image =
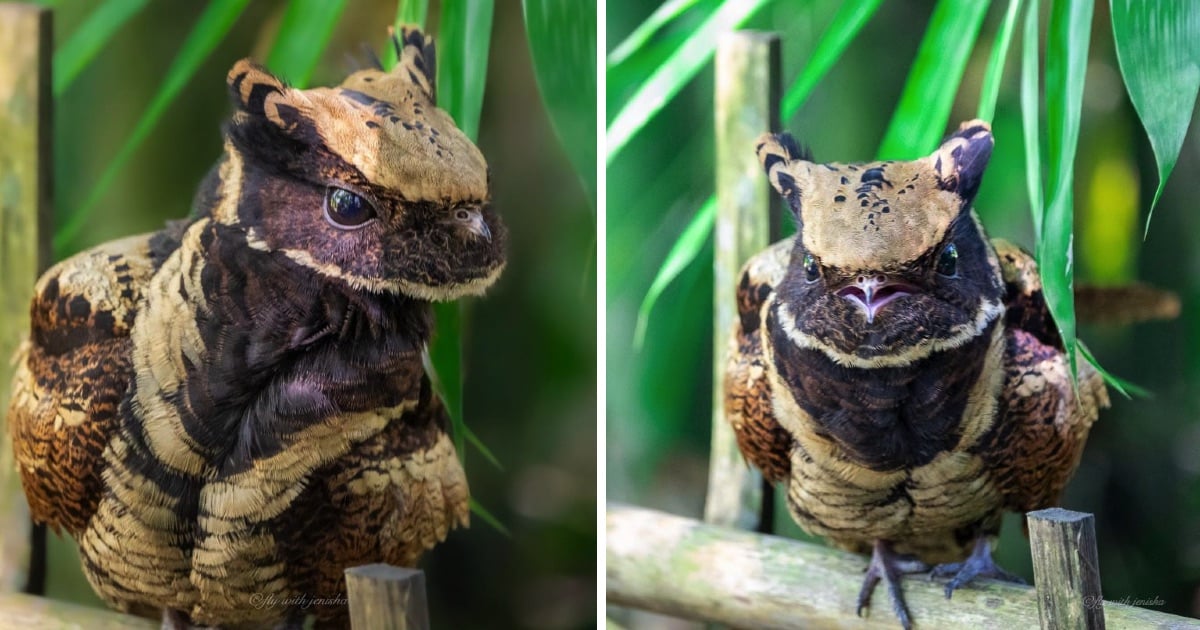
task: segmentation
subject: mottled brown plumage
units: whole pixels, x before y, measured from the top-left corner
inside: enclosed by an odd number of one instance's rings
[[[740,315],[731,344],[725,384],[726,412],[744,456],[770,480],[785,485],[790,513],[804,529],[848,550],[874,553],[858,604],[861,612],[878,580],[888,581],[897,615],[906,627],[911,623],[896,584],[899,574],[915,568],[901,556],[909,553],[922,563],[955,563],[934,573],[953,576],[946,594],[977,576],[1007,577],[991,560],[989,541],[997,536],[1003,511],[1025,511],[1055,505],[1078,463],[1090,426],[1109,401],[1100,375],[1085,362],[1079,364],[1078,390],[1072,388],[1061,340],[1047,310],[1033,258],[1009,243],[988,240],[971,206],[994,142],[987,123],[970,120],[929,156],[918,161],[823,165],[810,162],[787,134],[762,137],[757,151],[771,183],[790,204],[799,234],[773,245],[747,262],[737,294]]]
[[[33,518],[77,538],[89,582],[106,602],[123,610],[163,610],[172,623],[251,627],[299,623],[311,613],[321,625],[345,626],[343,569],[372,561],[411,566],[453,528],[468,522],[468,488],[448,432],[447,415],[424,372],[422,357],[433,327],[429,301],[483,293],[503,269],[505,229],[491,209],[486,161],[435,102],[433,42],[411,29],[396,40],[400,61],[394,71],[362,70],[335,88],[295,90],[250,61],[237,62],[227,78],[237,110],[226,130],[225,156],[200,187],[192,216],[159,232],[107,243],[55,265],[36,285],[30,339],[21,347],[8,421]]]

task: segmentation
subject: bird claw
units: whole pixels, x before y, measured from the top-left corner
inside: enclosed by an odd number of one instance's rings
[[[857,601],[856,614],[862,618],[864,609],[868,608],[874,589],[881,580],[885,582],[892,604],[893,610],[905,630],[912,630],[911,619],[899,585],[900,575],[923,572],[929,569],[928,565],[912,557],[895,554],[885,541],[875,541],[872,554]]]
[[[1026,583],[1024,579],[1001,568],[994,562],[991,552],[991,547],[986,538],[980,537],[976,541],[970,556],[963,562],[948,563],[939,565],[933,568],[929,575],[929,579],[953,576],[951,580],[945,585],[945,598],[950,599],[954,590],[967,585],[977,577],[981,577],[1022,584]]]

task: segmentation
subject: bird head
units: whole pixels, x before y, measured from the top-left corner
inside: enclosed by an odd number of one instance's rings
[[[786,274],[777,291],[784,325],[797,340],[822,349],[837,361],[857,365],[922,358],[935,350],[959,346],[983,332],[1002,311],[1003,286],[995,253],[971,207],[994,143],[988,124],[969,120],[931,154],[915,161],[887,161],[852,164],[815,164],[787,133],[760,137],[757,154],[773,187],[786,199],[799,230]]]
[[[494,283],[504,266],[506,230],[491,206],[488,166],[479,150],[435,103],[435,52],[432,40],[415,29],[392,36],[400,60],[391,72],[376,68],[357,71],[336,87],[301,90],[290,87],[262,67],[246,59],[236,63],[228,75],[228,86],[237,110],[227,128],[226,157],[220,168],[219,198],[211,212],[215,220],[245,228],[251,246],[281,253],[319,274],[344,281],[356,290],[403,295],[420,300],[448,300],[481,292]]]

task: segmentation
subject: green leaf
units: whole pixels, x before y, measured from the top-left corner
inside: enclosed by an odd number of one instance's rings
[[[1038,20],[1039,4],[1038,0],[1033,0],[1027,9],[1023,35],[1021,66],[1021,91],[1020,95],[1023,135],[1026,158],[1026,178],[1035,238],[1035,242],[1040,242],[1044,212],[1044,204],[1042,194],[1041,151],[1039,139],[1039,57]]]
[[[816,46],[810,58],[798,77],[788,89],[782,100],[781,109],[782,117],[785,121],[795,115],[818,83],[841,57],[849,45],[880,6],[882,0],[848,0],[843,2]]]
[[[163,83],[135,128],[117,154],[102,174],[80,207],[70,214],[61,229],[55,234],[54,245],[56,256],[61,254],[73,241],[95,205],[115,180],[117,175],[139,145],[149,134],[165,111],[199,67],[225,36],[246,7],[248,0],[212,0],[207,6],[185,41],[169,69]]]
[[[447,111],[466,135],[474,141],[477,135],[487,71],[488,53],[494,5],[491,0],[468,2],[464,0],[450,0],[443,3],[437,54],[437,83],[438,105]],[[456,448],[460,460],[465,461],[465,444],[468,432],[463,419],[463,395],[462,338],[467,305],[453,302],[435,304],[434,309],[439,327],[430,347],[431,371],[439,377],[437,385],[451,419]]]
[[[607,155],[606,164],[611,162],[621,150],[681,89],[697,75],[700,70],[713,56],[719,34],[737,28],[770,0],[726,0],[642,85],[616,115],[606,132]]]
[[[607,56],[607,66],[610,68],[623,62],[642,49],[651,38],[664,26],[669,22],[677,18],[697,4],[700,0],[667,0],[655,10],[653,14],[643,22]]]
[[[1084,82],[1086,71],[1093,7],[1092,0],[1059,0],[1053,4],[1047,35],[1045,90],[1046,94],[1048,190],[1049,194],[1037,256],[1047,305],[1057,324],[1069,362],[1073,383],[1076,375],[1076,328],[1073,292],[1072,242],[1073,238],[1073,172],[1078,139]]]
[[[147,4],[148,0],[106,0],[95,8],[80,26],[55,52],[53,60],[53,95],[57,97],[61,96],[78,75],[92,60],[121,27],[140,12]]]
[[[489,47],[494,7],[494,0],[447,0],[442,6],[438,53],[437,76],[438,105],[449,113],[463,132],[473,140],[477,137],[486,80]]]
[[[423,28],[427,18],[428,12],[428,0],[400,0],[397,15],[397,26],[406,24],[413,25]]]
[[[465,433],[466,441],[476,447],[486,459],[498,470],[503,471],[504,467],[496,456],[468,426],[464,424],[463,426]]]
[[[301,89],[307,86],[319,57],[326,47],[333,30],[345,7],[345,0],[291,0],[282,18],[280,27],[272,48],[267,58],[266,65],[272,72],[282,77],[292,85]]]
[[[1181,150],[1200,88],[1200,4],[1193,0],[1176,2],[1154,2],[1143,0],[1111,0],[1112,20],[1118,61],[1130,98],[1147,133],[1157,162],[1159,180],[1146,222],[1144,233],[1148,233],[1151,216]]]
[[[982,86],[977,118],[990,123],[993,119],[1000,86],[1015,25],[1016,18],[1019,13],[1022,0],[1010,0],[1004,19],[996,36]]]
[[[393,26],[396,33],[400,32],[402,26],[415,26],[423,31],[428,13],[428,0],[399,0],[396,17]],[[381,63],[384,69],[390,71],[395,65],[397,61],[397,52],[394,44],[389,37],[384,47]]]
[[[463,305],[457,302],[440,302],[433,305],[437,326],[429,348],[430,365],[426,365],[426,371],[430,373],[434,388],[440,395],[451,419],[453,437],[460,460],[465,462],[465,453],[466,429],[463,423],[462,406],[462,331]]]
[[[539,90],[560,143],[566,152],[590,199],[596,199],[596,0],[523,0],[525,24]]]
[[[469,498],[469,504],[471,512],[479,517],[506,537],[511,538],[512,536],[510,531],[494,516],[473,497]]]
[[[643,343],[649,316],[655,303],[665,289],[679,274],[684,269],[694,261],[712,233],[716,212],[716,200],[714,195],[707,201],[696,214],[672,247],[639,308],[634,341],[635,347],[640,349]]]
[[[1112,374],[1103,368],[1092,354],[1087,346],[1080,340],[1078,346],[1080,352],[1083,356],[1097,371],[1101,375],[1103,379],[1127,399],[1132,399],[1133,395],[1144,398],[1153,398],[1153,393],[1149,390]]]
[[[925,155],[934,148],[946,129],[951,108],[968,59],[990,3],[984,0],[939,0],[911,68],[903,91],[878,152],[879,159],[913,159]]]

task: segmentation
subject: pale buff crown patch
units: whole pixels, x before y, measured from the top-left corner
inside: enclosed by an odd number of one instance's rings
[[[434,93],[421,48],[405,44],[400,60],[390,73],[375,69],[357,71],[336,88],[293,89],[248,60],[239,61],[230,72],[230,84],[243,75],[236,87],[243,103],[253,102],[252,91],[265,85],[270,88],[263,98],[262,111],[268,120],[289,131],[297,115],[313,124],[325,148],[359,170],[371,183],[397,192],[407,200],[445,203],[481,201],[488,199],[488,171],[486,162],[476,146],[459,130],[450,116],[434,105]]]
[[[777,137],[769,134],[759,139],[759,154],[765,165],[772,185],[795,205],[797,199],[804,247],[824,264],[847,270],[882,270],[911,262],[940,244],[953,220],[962,213],[965,200],[955,191],[956,160],[970,139],[958,136],[951,137],[929,156],[913,161],[889,161],[852,164],[836,163],[820,164],[791,156],[791,148],[783,146]],[[974,125],[986,129],[986,123],[971,121],[962,126]]]

